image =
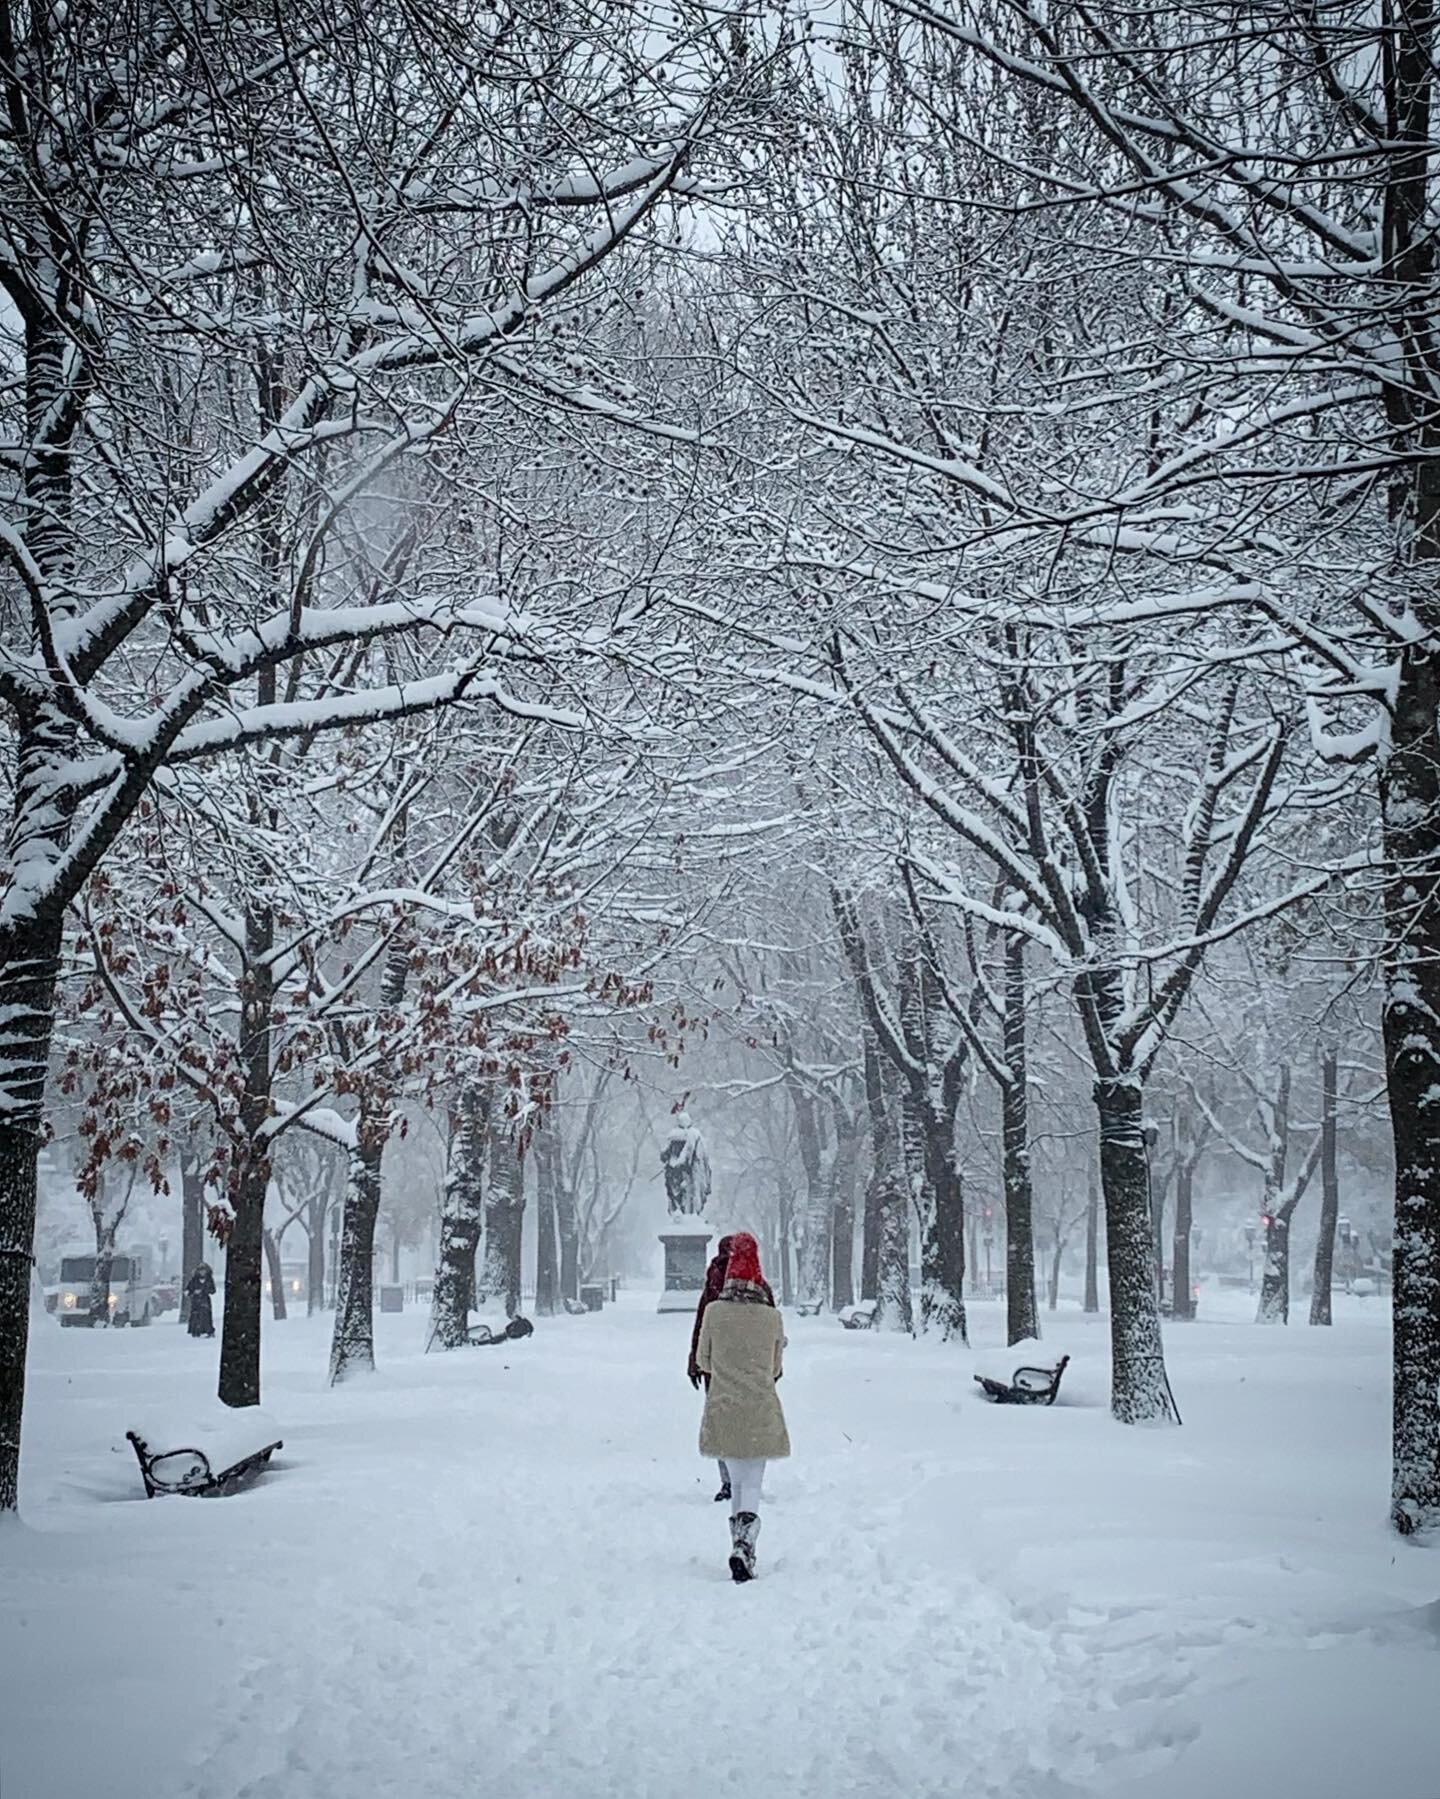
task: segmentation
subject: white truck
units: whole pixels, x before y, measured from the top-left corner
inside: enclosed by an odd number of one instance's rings
[[[148,1253],[142,1249],[117,1250],[111,1259],[108,1321],[112,1326],[149,1325],[156,1311],[153,1274]],[[63,1255],[60,1265],[60,1276],[53,1308],[63,1327],[88,1327],[97,1321],[91,1316],[91,1294],[97,1259],[93,1251]]]

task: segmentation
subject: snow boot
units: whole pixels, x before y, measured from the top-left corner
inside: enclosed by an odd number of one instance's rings
[[[732,1579],[738,1584],[755,1578],[756,1543],[760,1524],[759,1516],[751,1511],[731,1516],[732,1552],[729,1562]]]
[[[732,1496],[730,1486],[728,1482],[724,1482],[714,1496],[714,1502],[729,1501]]]

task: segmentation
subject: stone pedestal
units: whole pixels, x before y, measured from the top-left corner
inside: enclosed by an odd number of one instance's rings
[[[666,1252],[663,1289],[657,1308],[658,1312],[682,1312],[693,1313],[703,1288],[707,1262],[707,1248],[713,1234],[710,1226],[697,1217],[688,1219],[673,1216],[659,1236]]]

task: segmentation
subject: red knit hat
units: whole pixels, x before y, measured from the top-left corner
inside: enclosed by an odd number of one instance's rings
[[[731,1235],[729,1257],[725,1278],[730,1282],[746,1282],[756,1285],[762,1284],[762,1277],[756,1239],[749,1233],[742,1232]]]

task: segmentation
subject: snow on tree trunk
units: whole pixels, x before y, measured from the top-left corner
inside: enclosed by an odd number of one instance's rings
[[[1263,1273],[1256,1322],[1270,1324],[1288,1324],[1290,1295],[1290,1218],[1273,1212],[1265,1214]]]
[[[346,1190],[342,1215],[335,1313],[328,1378],[333,1387],[359,1371],[374,1370],[373,1279],[375,1233],[381,1199],[381,1174],[388,1129],[366,1115],[363,1105],[356,1129],[356,1141],[349,1151]]]
[[[1112,1414],[1122,1423],[1179,1422],[1165,1370],[1161,1326],[1154,1276],[1152,1229],[1142,1117],[1142,1089],[1134,1075],[1096,1081],[1094,1095],[1099,1118],[1101,1183],[1104,1198],[1109,1284],[1112,1363]]]
[[[1100,1309],[1098,1287],[1099,1191],[1098,1183],[1092,1174],[1090,1178],[1086,1218],[1085,1267],[1085,1288],[1083,1309],[1086,1314],[1098,1314]]]
[[[489,1115],[491,1100],[489,1085],[476,1076],[466,1080],[461,1090],[458,1119],[443,1199],[438,1257],[432,1301],[430,1341],[451,1349],[465,1341],[475,1282],[475,1266],[486,1197],[486,1165],[489,1149]]]
[[[830,1189],[823,1172],[822,1123],[815,1096],[792,1072],[786,1084],[796,1122],[797,1139],[806,1180],[805,1200],[802,1211],[798,1276],[798,1298],[802,1305],[822,1305],[828,1296],[828,1279],[830,1255]]]
[[[1028,1137],[1028,1109],[1025,976],[1023,939],[1012,933],[1006,944],[1003,1032],[1003,1059],[1010,1078],[1001,1084],[1003,1177],[1005,1202],[1007,1343],[1011,1345],[1040,1335],[1036,1305],[1032,1183]],[[1058,1250],[1050,1309],[1055,1309],[1055,1293],[1058,1289]]]
[[[863,1073],[866,1105],[871,1131],[871,1165],[863,1206],[860,1295],[863,1300],[876,1300],[879,1290],[879,1274],[885,1205],[893,1202],[894,1146],[886,1068],[874,1032],[867,1019],[862,1024]]]
[[[837,1311],[854,1304],[855,1165],[859,1131],[858,1121],[851,1115],[837,1112],[835,1149],[830,1168],[831,1271],[830,1283],[831,1307]]]
[[[1385,891],[1389,943],[1383,1007],[1383,1035],[1395,1157],[1392,1314],[1393,1346],[1392,1523],[1404,1535],[1440,1530],[1440,740],[1440,670],[1428,635],[1405,648],[1392,715],[1390,753],[1382,771],[1381,794],[1387,873]],[[1440,495],[1430,508],[1440,512]]]
[[[485,1234],[483,1261],[477,1296],[481,1304],[498,1297],[510,1318],[519,1314],[521,1290],[521,1250],[524,1203],[524,1163],[508,1120],[492,1116],[484,1212]]]
[[[536,1181],[536,1269],[535,1308],[537,1316],[552,1317],[560,1310],[560,1275],[557,1234],[558,1190],[560,1183],[560,1145],[557,1127],[552,1118],[537,1132],[534,1142]]]
[[[273,1073],[272,1026],[275,986],[271,955],[274,937],[273,914],[264,906],[253,906],[246,912],[239,1043],[244,1084],[238,1107],[243,1146],[232,1196],[233,1224],[226,1248],[226,1273],[219,1378],[219,1398],[231,1408],[259,1405],[264,1209],[271,1172],[266,1128],[270,1120]]]
[[[270,1171],[261,1146],[253,1143],[243,1160],[233,1192],[233,1223],[226,1245],[224,1304],[218,1390],[221,1402],[236,1409],[260,1404],[260,1349],[263,1288],[262,1248],[264,1200]]]
[[[0,1130],[0,1514],[18,1508],[18,1475],[36,1209],[37,1165],[42,1136],[42,1104],[55,1015],[55,996],[63,934],[63,918],[49,913],[17,917],[7,932],[0,978]],[[17,789],[9,850],[17,881],[27,866],[39,882],[45,865],[61,852],[66,833],[57,809],[46,795],[47,751],[55,746],[37,722],[19,738]]]
[[[893,1077],[889,1077],[876,1037],[867,1023],[863,1028],[865,1092],[873,1145],[872,1199],[867,1197],[867,1211],[872,1221],[873,1284],[867,1292],[862,1278],[862,1296],[876,1300],[873,1328],[911,1333],[913,1324],[909,1271],[909,1207],[901,1144],[892,1099]]]
[[[277,1321],[284,1321],[287,1317],[287,1307],[279,1248],[271,1231],[266,1227],[262,1232],[262,1242],[267,1276],[269,1284],[272,1307],[272,1317]]]
[[[1332,1293],[1334,1253],[1339,1213],[1339,1191],[1337,1146],[1338,1056],[1334,1045],[1328,1045],[1323,1053],[1321,1075],[1322,1099],[1321,1126],[1321,1214],[1316,1244],[1309,1321],[1312,1326],[1329,1326],[1332,1322]]]
[[[1183,1154],[1176,1171],[1176,1196],[1172,1246],[1172,1315],[1175,1319],[1188,1320],[1194,1318],[1194,1302],[1192,1294],[1191,1251],[1195,1162]]]
[[[317,1207],[312,1201],[308,1215],[310,1227],[307,1233],[307,1316],[313,1316],[324,1307],[326,1269],[325,1262],[324,1232],[329,1207]]]

